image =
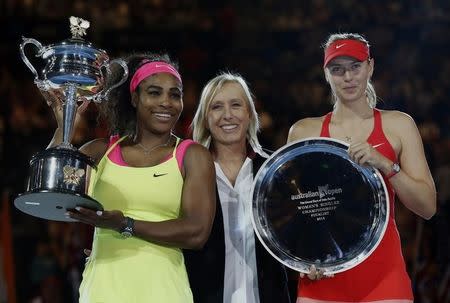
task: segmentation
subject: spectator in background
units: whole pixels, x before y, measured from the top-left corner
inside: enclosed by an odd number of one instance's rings
[[[2,247],[0,244],[0,303],[7,303],[7,290],[6,281],[4,276],[3,261],[3,256]],[[1,245],[1,241],[0,243]]]

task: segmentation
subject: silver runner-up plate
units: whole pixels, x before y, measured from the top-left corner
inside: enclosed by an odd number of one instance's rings
[[[286,266],[300,272],[308,273],[313,264],[328,274],[339,273],[354,267],[368,258],[381,241],[387,226],[389,213],[389,196],[383,178],[378,170],[369,166],[360,166],[349,158],[347,151],[348,145],[341,141],[328,138],[307,138],[287,145],[278,150],[266,160],[255,177],[252,190],[252,218],[255,231],[259,239],[271,255]]]

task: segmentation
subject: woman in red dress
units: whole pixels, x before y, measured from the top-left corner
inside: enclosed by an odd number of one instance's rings
[[[436,189],[425,156],[422,141],[415,123],[409,115],[398,111],[387,111],[376,109],[376,94],[370,80],[374,70],[374,59],[370,57],[369,44],[360,34],[332,34],[324,45],[324,68],[325,77],[331,88],[334,104],[333,111],[321,117],[308,118],[297,121],[290,129],[288,142],[310,137],[329,137],[345,141],[350,145],[348,152],[351,158],[360,165],[369,165],[378,169],[383,175],[390,197],[390,214],[386,231],[378,247],[365,261],[353,268],[329,278],[321,278],[322,274],[320,269],[312,269],[310,274],[299,279],[297,303],[363,302],[392,303],[408,303],[413,302],[411,283],[405,268],[398,231],[395,223],[394,208],[395,195],[409,210],[426,219],[432,218],[436,210]]]

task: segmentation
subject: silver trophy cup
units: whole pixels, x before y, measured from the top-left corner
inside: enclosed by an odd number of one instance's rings
[[[110,60],[106,52],[93,46],[82,38],[89,26],[89,22],[75,17],[70,17],[70,26],[72,37],[59,43],[46,46],[34,39],[24,37],[20,47],[21,58],[35,76],[34,82],[40,90],[58,92],[63,96],[63,141],[59,146],[47,149],[33,156],[30,162],[30,170],[27,191],[16,198],[14,204],[20,210],[30,215],[50,220],[63,221],[76,221],[65,216],[66,210],[81,206],[96,210],[103,209],[102,205],[87,195],[92,169],[96,169],[94,161],[77,150],[69,141],[72,135],[74,123],[79,101],[83,98],[96,103],[105,101],[110,91],[125,82],[128,75],[128,68],[125,62],[120,59]],[[40,76],[25,54],[25,47],[29,44],[34,45],[37,49],[35,56],[44,60],[45,66]],[[123,76],[118,82],[107,87],[106,83],[111,74],[111,68],[114,63],[123,69]]]

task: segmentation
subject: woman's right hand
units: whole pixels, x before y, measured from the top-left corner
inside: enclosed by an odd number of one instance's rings
[[[325,273],[323,269],[317,269],[315,265],[311,265],[309,273],[305,274],[306,273],[300,273],[300,278],[308,277],[311,280],[319,280],[323,278],[324,277],[329,278],[334,277],[334,275]]]

